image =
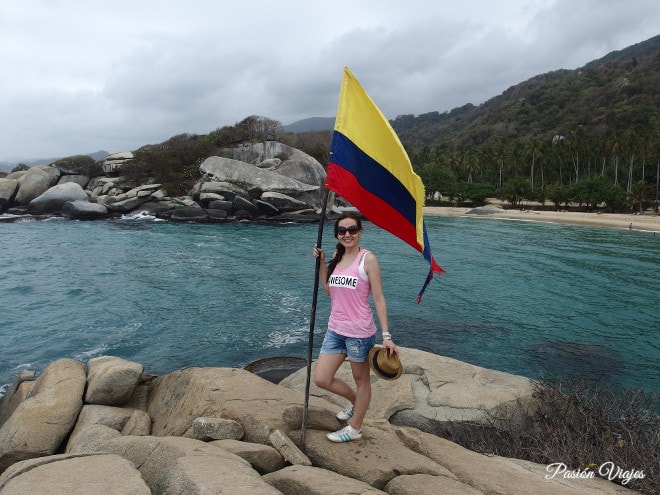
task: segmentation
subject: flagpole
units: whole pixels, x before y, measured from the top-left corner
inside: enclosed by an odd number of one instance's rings
[[[317,256],[316,261],[313,295],[310,319],[310,326],[308,340],[307,365],[307,371],[304,403],[301,432],[301,444],[303,451],[305,447],[305,441],[307,421],[311,379],[311,370],[314,329],[320,277],[320,272],[321,256]],[[318,229],[316,246],[320,249],[322,245],[323,230],[326,216],[326,211],[329,194],[329,189],[324,187],[324,191]]]

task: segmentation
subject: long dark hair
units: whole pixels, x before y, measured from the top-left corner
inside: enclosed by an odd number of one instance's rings
[[[336,246],[335,256],[329,261],[328,265],[326,281],[328,281],[330,277],[337,265],[341,260],[345,252],[345,248],[339,241]],[[359,230],[362,230],[362,226],[360,217],[356,213],[352,212],[343,212],[337,219],[334,226],[334,237],[338,239],[338,225],[340,221],[349,218],[355,220],[356,223]]]

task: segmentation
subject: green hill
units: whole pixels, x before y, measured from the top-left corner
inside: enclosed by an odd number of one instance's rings
[[[460,151],[474,147],[495,146],[502,140],[527,141],[534,138],[550,142],[555,135],[566,136],[578,131],[591,136],[599,136],[612,131],[625,132],[633,130],[643,134],[656,134],[660,128],[660,35],[628,49],[615,52],[575,70],[559,70],[540,75],[511,87],[501,94],[478,106],[469,104],[446,113],[432,112],[416,116],[403,114],[390,122],[406,147],[414,151],[426,146],[433,147],[447,145]]]

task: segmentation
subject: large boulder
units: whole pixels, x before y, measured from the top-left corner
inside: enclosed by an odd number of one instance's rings
[[[109,215],[109,211],[107,207],[101,204],[93,203],[87,200],[67,201],[62,207],[62,214],[68,218],[80,220],[93,220],[107,217]]]
[[[200,197],[203,195],[211,199],[209,195],[214,194],[216,200],[221,198],[228,201],[232,201],[235,197],[240,196],[240,197],[249,198],[248,192],[243,188],[231,183],[222,181],[208,181],[200,184],[199,189]]]
[[[179,437],[124,436],[110,439],[95,447],[97,452],[117,454],[133,462],[138,468],[142,477],[153,493],[183,493],[193,495],[231,493],[239,495],[266,494],[270,495],[280,493],[262,480],[258,472],[254,470],[248,462],[238,456],[212,445],[197,440]]]
[[[64,449],[64,453],[71,454],[79,454],[104,452],[104,447],[105,443],[115,438],[121,437],[122,433],[111,427],[100,424],[82,424],[76,427],[70,436]]]
[[[14,179],[0,178],[0,211],[5,208],[11,204],[18,188],[18,180]]]
[[[173,221],[182,222],[193,222],[204,223],[209,221],[209,216],[203,208],[197,204],[193,206],[186,206],[179,208],[175,208],[172,212],[169,218]]]
[[[85,396],[85,402],[89,404],[112,405],[124,405],[131,399],[140,379],[144,369],[144,365],[113,356],[101,356],[89,360],[88,364],[87,385]]]
[[[105,205],[109,211],[117,213],[128,213],[135,209],[150,199],[148,196],[144,197],[134,196],[132,197],[117,201],[118,200],[110,201],[101,201],[100,197],[98,202]]]
[[[270,473],[284,468],[285,464],[283,457],[273,446],[228,439],[210,441],[209,444],[217,446],[244,459],[250,463],[254,469],[261,474]]]
[[[143,480],[133,463],[117,455],[111,454],[99,455],[58,455],[23,461],[15,464],[0,476],[0,494],[5,495],[45,494],[53,495],[83,495],[92,494],[115,495],[151,495],[151,491]]]
[[[18,406],[28,395],[34,384],[35,372],[30,370],[23,370],[6,389],[4,395],[0,399],[0,427],[10,417]]]
[[[404,475],[398,476],[389,482],[385,487],[385,492],[391,495],[436,495],[440,494],[463,495],[482,495],[482,491],[478,490],[451,478],[424,474],[414,474],[412,475]]]
[[[255,217],[262,215],[262,210],[258,208],[255,204],[248,200],[239,196],[237,196],[233,199],[232,204],[234,211],[239,211],[243,210],[249,213],[250,216]]]
[[[299,393],[280,387],[245,370],[228,368],[186,368],[154,379],[150,385],[148,411],[152,419],[152,435],[167,435],[182,436],[191,428],[195,419],[201,417],[213,417],[233,420],[241,425],[245,433],[244,441],[269,444],[270,434],[276,430],[288,431],[299,426],[287,421],[285,413],[291,406],[301,406]],[[329,429],[338,429],[342,425],[333,417],[336,407],[325,401],[312,397],[310,401],[312,408],[318,409],[323,417],[315,424],[322,424]]]
[[[276,208],[279,211],[295,211],[303,209],[306,207],[306,203],[298,200],[290,196],[280,193],[268,191],[262,194],[260,199]]]
[[[214,440],[239,440],[243,438],[244,434],[242,426],[237,422],[232,420],[220,418],[212,418],[198,417],[193,422],[192,428],[187,432],[185,436],[205,441]]]
[[[278,471],[266,475],[262,478],[268,483],[283,493],[313,495],[337,494],[386,495],[384,491],[377,489],[364,482],[313,466],[296,466],[287,467]]]
[[[18,180],[22,177],[27,174],[27,170],[21,170],[7,174],[5,178],[8,179]]]
[[[26,206],[34,199],[46,192],[50,188],[57,184],[61,174],[60,170],[54,167],[47,166],[41,167],[34,167],[28,170],[24,175],[19,178],[19,189],[15,198],[15,203],[19,206]]]
[[[392,428],[386,425],[382,428],[372,423],[373,426],[362,425],[363,439],[350,443],[348,450],[346,444],[329,442],[326,437],[327,431],[311,430],[306,431],[306,452],[313,465],[368,484],[382,490],[387,483],[399,475],[426,474],[455,478],[449,470],[425,456],[412,451],[394,434]],[[292,437],[299,440],[295,432]]]
[[[299,150],[294,149],[292,154],[275,169],[276,172],[304,183],[312,185],[324,184],[326,177],[326,172],[322,165],[315,159]]]
[[[274,168],[282,163],[282,159],[294,152],[294,148],[276,141],[263,141],[256,143],[247,143],[231,148],[224,148],[219,152],[224,156],[228,156],[234,159],[262,167],[263,168]]]
[[[115,174],[119,172],[124,164],[128,163],[133,160],[134,156],[132,152],[119,152],[108,155],[103,162],[102,167],[104,173],[111,174]]]
[[[69,453],[83,452],[88,451],[89,445],[98,445],[99,442],[125,434],[138,435],[148,435],[150,431],[150,419],[147,413],[127,407],[122,408],[109,406],[86,404],[82,408],[75,426],[68,439],[64,452]]]
[[[84,190],[91,179],[88,175],[76,174],[71,175],[63,175],[59,180],[58,184],[62,184],[70,182],[74,182],[80,185]]]
[[[366,417],[373,420],[385,419],[395,424],[414,427],[424,431],[441,434],[449,424],[464,422],[490,424],[495,417],[510,417],[517,409],[524,410],[533,402],[534,385],[532,381],[524,377],[479,367],[450,358],[410,348],[400,348],[400,356],[404,367],[402,376],[398,380],[387,381],[372,377],[372,401]],[[279,385],[298,391],[305,391],[306,369],[302,369],[282,380]],[[334,402],[341,407],[345,405],[334,395],[311,384],[310,394]],[[338,373],[339,378],[352,381],[350,366],[344,362]],[[311,367],[315,369],[316,362]]]
[[[70,359],[61,359],[50,363],[38,378],[28,398],[21,402],[10,417],[0,428],[0,473],[14,463],[22,460],[55,454],[74,425],[83,404],[82,399],[86,381],[84,366],[81,362]]]
[[[87,200],[88,196],[80,185],[74,182],[67,182],[69,183],[59,184],[52,187],[42,194],[31,201],[28,206],[28,213],[35,213],[44,214],[51,213],[61,213],[64,203],[74,201]]]
[[[318,195],[321,185],[310,185],[266,169],[262,169],[254,165],[232,159],[214,156],[206,159],[200,166],[200,171],[205,177],[214,181],[227,182],[237,185],[248,191],[273,191],[289,195],[297,198],[312,193]],[[317,200],[314,206],[319,206],[321,202]]]
[[[262,168],[267,168],[287,177],[312,185],[324,185],[326,174],[324,168],[316,159],[300,150],[276,141],[264,141],[257,143],[245,144],[235,148],[227,148],[222,150],[222,154],[230,156],[234,159],[249,163]]]

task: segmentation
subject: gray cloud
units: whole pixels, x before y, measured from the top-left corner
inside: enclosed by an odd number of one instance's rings
[[[390,0],[337,1],[322,7],[305,0],[278,2],[254,0],[231,6],[220,2],[200,0],[145,3],[120,0],[103,5],[74,0],[60,2],[7,0],[0,5],[0,88],[0,159],[64,156],[76,153],[129,150],[185,132],[205,133],[256,113],[288,123],[305,117],[334,115],[343,67],[348,65],[386,116],[451,110],[466,103],[478,104],[537,74],[562,68],[574,69],[608,53],[655,36],[660,25],[660,11],[652,0],[584,0],[482,1],[414,0],[406,3]]]

